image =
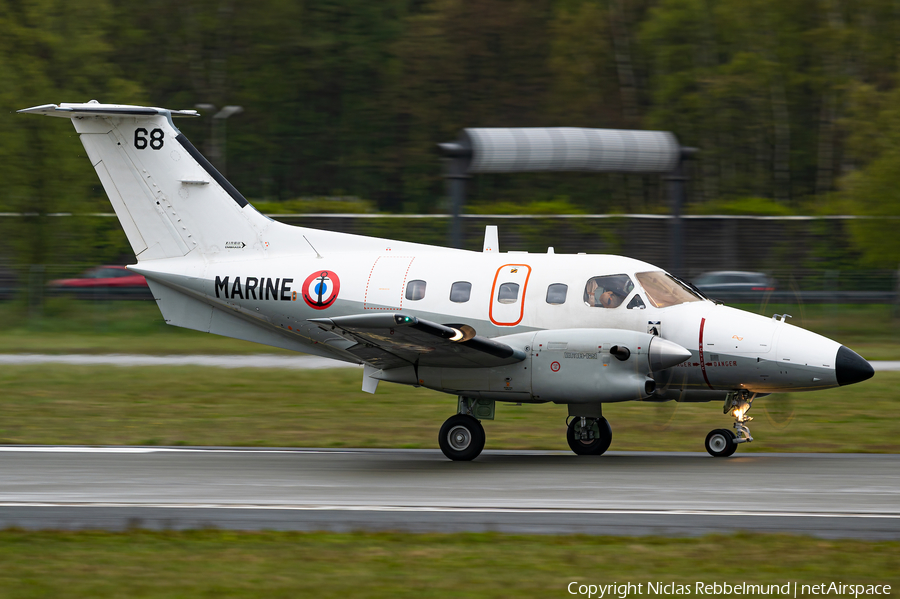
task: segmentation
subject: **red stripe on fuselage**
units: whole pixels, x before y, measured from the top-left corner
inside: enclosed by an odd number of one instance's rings
[[[703,341],[705,322],[705,318],[701,319],[699,334],[699,355],[700,365],[704,380],[709,388],[713,390],[713,388],[709,381],[706,370],[704,352],[703,345]]]

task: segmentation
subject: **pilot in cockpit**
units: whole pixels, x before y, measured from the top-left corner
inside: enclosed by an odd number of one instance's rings
[[[615,308],[621,305],[624,300],[634,287],[633,283],[627,275],[596,276],[588,280],[585,288],[584,297],[585,304],[592,307]]]
[[[606,308],[615,308],[622,304],[622,298],[614,292],[610,290],[602,293],[599,298],[599,305]]]

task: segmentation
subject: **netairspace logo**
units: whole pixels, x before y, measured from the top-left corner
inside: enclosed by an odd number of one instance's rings
[[[686,595],[709,596],[740,595],[768,595],[786,597],[832,596],[841,597],[852,597],[886,595],[891,595],[891,586],[880,584],[850,584],[839,582],[812,584],[799,584],[795,582],[780,584],[756,584],[744,582],[734,584],[717,582],[713,583],[697,582],[690,584],[666,582],[589,584],[573,581],[568,584],[567,589],[569,594],[591,599],[617,598],[624,599],[634,596],[653,596]]]

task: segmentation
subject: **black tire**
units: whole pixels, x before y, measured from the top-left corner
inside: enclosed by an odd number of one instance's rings
[[[728,433],[732,439],[731,446],[726,457],[728,457],[734,454],[739,446],[739,444],[735,442],[737,435],[731,430],[726,429],[722,429],[723,431]]]
[[[455,461],[470,461],[477,457],[483,450],[486,438],[484,430],[480,422],[472,416],[462,414],[458,414],[447,419],[442,426],[439,433],[439,446],[446,457]]]
[[[580,439],[581,425],[581,417],[573,417],[568,426],[567,435],[567,441],[572,451],[578,455],[602,455],[610,446],[612,439],[612,432],[608,421],[604,418],[595,419],[587,418],[588,425],[594,430],[594,439],[590,441],[583,441]]]
[[[705,441],[705,447],[708,453],[714,457],[729,457],[736,451],[737,445],[735,442],[735,436],[732,431],[725,429],[716,429],[709,432]]]

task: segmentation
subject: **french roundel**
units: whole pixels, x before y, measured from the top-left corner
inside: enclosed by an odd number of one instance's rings
[[[325,270],[314,272],[307,277],[302,286],[302,296],[307,305],[315,309],[320,310],[325,309],[332,305],[337,298],[340,288],[340,282],[337,274],[332,271]]]

